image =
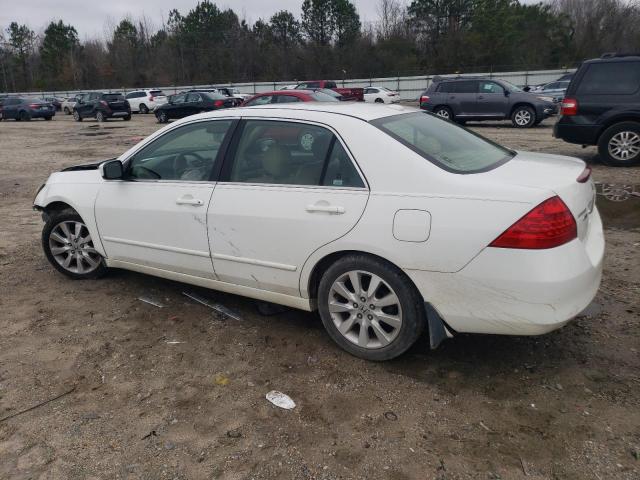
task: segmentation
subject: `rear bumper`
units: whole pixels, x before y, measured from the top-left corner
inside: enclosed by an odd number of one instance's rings
[[[544,250],[525,250],[486,248],[461,271],[449,274],[419,271],[406,271],[426,299],[430,302],[446,323],[458,332],[515,335],[534,335],[543,334],[563,326],[583,310],[595,297],[601,281],[604,251],[604,240],[601,219],[595,208],[589,223],[589,230],[583,241],[578,239],[556,248]]]
[[[123,110],[112,110],[110,111],[105,111],[104,113],[105,117],[110,118],[120,118],[131,115],[131,111]]]
[[[563,117],[554,125],[553,136],[569,143],[584,145],[597,145],[600,127],[599,125],[569,123],[565,117]]]

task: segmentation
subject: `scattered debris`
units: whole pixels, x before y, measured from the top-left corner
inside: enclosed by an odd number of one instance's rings
[[[187,342],[179,341],[167,341],[166,344],[171,345],[179,344],[183,344]]]
[[[230,382],[230,379],[223,374],[217,374],[214,378],[214,382],[218,385],[225,386]]]
[[[158,301],[153,299],[153,298],[146,296],[142,296],[137,299],[143,302],[154,306],[159,308],[163,308],[166,306],[165,305]]]
[[[152,430],[146,435],[141,438],[141,440],[144,440],[153,436],[157,436],[157,434],[155,430]]]
[[[74,385],[71,389],[61,394],[49,399],[28,408],[1,418],[0,419],[0,423],[36,409],[42,406],[46,405],[67,395],[75,391],[76,387]]]
[[[527,471],[526,465],[522,457],[519,457],[519,458],[521,465],[522,470],[525,476],[529,476],[528,469]]]
[[[391,411],[388,411],[384,413],[384,417],[388,420],[392,421],[396,421],[398,420],[398,416],[395,413]]]
[[[235,429],[231,430],[228,430],[226,433],[227,437],[232,438],[238,438],[242,437],[242,433],[241,433],[240,429]]]
[[[296,406],[295,402],[287,395],[278,391],[272,390],[266,394],[266,399],[273,404],[278,407],[289,410],[295,408]]]
[[[240,321],[241,317],[236,313],[223,305],[218,303],[213,303],[205,298],[195,293],[189,292],[183,292],[183,296],[184,295],[199,303],[208,307],[225,317]]]
[[[488,432],[492,432],[492,430],[481,421],[480,420],[479,425]]]
[[[309,355],[307,359],[307,365],[309,365],[309,366],[317,364],[319,361],[317,357],[312,355]]]

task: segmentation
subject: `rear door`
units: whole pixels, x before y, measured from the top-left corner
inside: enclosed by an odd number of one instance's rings
[[[290,295],[299,296],[299,278],[303,264],[315,250],[347,233],[358,221],[364,210],[369,194],[366,183],[336,133],[326,127],[307,122],[255,119],[248,119],[241,122],[232,141],[231,151],[225,160],[220,180],[215,189],[208,214],[208,228],[214,267],[221,281]]]
[[[466,80],[462,81],[449,82],[447,90],[449,91],[447,103],[453,110],[455,116],[472,116],[476,114],[475,106],[476,106],[478,87],[478,82],[474,80]]]

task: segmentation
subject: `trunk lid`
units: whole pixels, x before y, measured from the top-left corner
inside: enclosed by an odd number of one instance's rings
[[[591,215],[595,206],[595,188],[592,177],[581,183],[576,181],[586,167],[585,163],[578,159],[562,156],[528,152],[519,152],[513,159],[501,166],[484,174],[499,182],[550,191],[558,195],[568,207],[576,221],[579,239],[583,240],[587,234]]]

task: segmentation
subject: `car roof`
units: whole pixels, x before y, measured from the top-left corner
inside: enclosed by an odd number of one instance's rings
[[[208,112],[198,115],[199,118],[212,118],[226,116],[232,116],[241,117],[246,115],[271,117],[294,118],[297,111],[306,113],[311,112],[317,113],[319,117],[324,114],[343,115],[367,121],[407,113],[416,113],[421,111],[414,107],[408,107],[395,104],[379,104],[360,102],[305,102],[303,103],[273,104],[248,107],[240,107],[232,109],[225,109],[212,112]],[[307,113],[304,117],[309,118]]]
[[[630,61],[635,62],[640,61],[640,54],[606,54],[602,56],[603,57],[587,60],[582,63],[600,63],[621,62],[625,62]]]

